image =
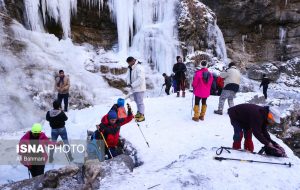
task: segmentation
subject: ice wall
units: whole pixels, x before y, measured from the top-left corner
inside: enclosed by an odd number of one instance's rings
[[[215,21],[213,25],[211,24],[209,24],[208,29],[208,46],[210,47],[214,46],[216,47],[211,49],[215,49],[216,53],[218,58],[222,60],[223,62],[228,63],[228,59],[227,54],[225,42],[223,35],[219,27]]]
[[[129,54],[134,55],[147,62],[150,63],[151,67],[161,72],[171,73],[172,66],[175,62],[175,58],[178,53],[178,43],[177,36],[175,8],[177,0],[128,0],[126,4],[121,0],[110,0],[109,4],[114,19],[117,24],[118,29],[119,51],[121,57],[125,57]]]

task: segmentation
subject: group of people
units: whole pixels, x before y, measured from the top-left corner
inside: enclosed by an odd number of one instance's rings
[[[229,107],[228,114],[232,125],[234,129],[233,142],[232,149],[241,149],[241,142],[244,135],[245,140],[244,143],[244,149],[252,152],[254,151],[254,147],[252,139],[252,133],[263,145],[264,143],[266,153],[277,156],[286,156],[284,149],[271,139],[269,134],[267,128],[276,124],[276,123],[280,124],[280,112],[274,108],[266,106],[264,107],[253,104],[241,104],[234,106],[233,100],[236,94],[239,90],[241,75],[234,62],[231,62],[226,70],[220,73],[220,77],[224,79],[224,87],[220,96],[218,109],[213,112],[216,114],[222,115],[225,102],[227,98]],[[194,113],[192,120],[196,121],[203,120],[207,109],[206,101],[209,96],[214,78],[213,74],[207,70],[207,65],[208,67],[207,61],[203,60],[200,64],[195,72],[192,85],[195,98]],[[260,87],[263,86],[265,99],[267,99],[267,91],[269,80],[264,73]],[[202,104],[200,110],[200,99]]]
[[[232,125],[234,129],[233,142],[232,148],[237,149],[241,149],[241,143],[243,136],[245,137],[244,148],[249,151],[254,151],[254,146],[252,140],[252,134],[271,151],[275,152],[278,156],[284,156],[285,152],[276,142],[271,139],[267,131],[268,127],[280,122],[280,115],[276,109],[250,104],[242,104],[234,106],[233,98],[239,89],[241,74],[234,63],[230,63],[228,68],[219,74],[224,81],[224,87],[220,95],[218,109],[213,112],[222,116],[225,100],[228,99],[229,108],[228,113]],[[143,100],[146,87],[145,71],[141,63],[131,56],[126,59],[128,65],[127,84],[131,92],[129,95],[133,97],[137,107],[137,113],[134,115],[129,104],[127,104],[127,112],[124,105],[126,100],[119,98],[117,103],[113,105],[109,112],[102,117],[101,121],[93,135],[92,138],[105,141],[105,152],[107,159],[114,157],[123,153],[119,148],[120,141],[119,137],[121,127],[134,119],[138,122],[145,121],[145,108]],[[69,144],[67,132],[65,124],[68,118],[65,113],[68,111],[68,102],[70,83],[69,77],[64,75],[64,71],[60,69],[59,75],[55,80],[55,87],[58,93],[57,99],[53,103],[53,109],[46,113],[46,119],[49,123],[51,128],[51,142],[42,130],[42,125],[37,123],[32,126],[31,130],[26,133],[20,140],[20,144],[31,144],[35,143],[45,145],[52,144],[56,145]],[[206,102],[211,93],[211,87],[216,77],[208,69],[208,63],[204,59],[197,68],[192,82],[193,92],[195,96],[194,115],[191,119],[195,121],[204,120],[207,107]],[[180,97],[180,91],[182,91],[181,97],[185,97],[185,73],[187,69],[180,56],[177,56],[177,63],[173,66],[174,78],[177,85],[176,92],[178,97]],[[28,169],[33,177],[44,173],[45,164],[48,159],[47,155],[37,155],[45,158],[36,164],[21,159],[21,161]],[[173,81],[164,73],[166,89],[166,93],[168,94]],[[269,80],[263,79],[261,86],[263,86],[265,96],[267,99],[266,91]],[[49,160],[50,163],[54,161],[53,155],[53,151],[50,151]],[[74,159],[69,151],[67,155],[70,162]],[[56,142],[60,135],[64,142]],[[64,101],[64,112],[61,105],[63,99]],[[21,154],[22,157],[26,155]]]

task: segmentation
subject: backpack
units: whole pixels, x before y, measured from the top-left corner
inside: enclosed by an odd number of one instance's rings
[[[113,110],[117,113],[118,119],[123,119],[127,117],[127,113],[125,107],[124,106],[118,107],[117,103],[116,105],[115,103],[110,110]]]
[[[204,83],[208,83],[208,82],[210,78],[211,77],[210,72],[206,71],[202,73],[202,76]]]

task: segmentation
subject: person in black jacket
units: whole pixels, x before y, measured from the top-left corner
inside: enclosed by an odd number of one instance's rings
[[[185,73],[187,70],[187,69],[180,56],[177,56],[176,58],[177,62],[173,67],[173,71],[175,74],[175,78],[177,85],[177,97],[181,96],[180,95],[180,90],[182,90],[182,97],[185,97],[185,82],[186,78]]]
[[[56,142],[58,138],[58,136],[61,136],[62,140],[63,140],[64,144],[69,145],[69,143],[67,133],[65,126],[65,120],[66,122],[68,118],[66,115],[61,109],[61,105],[59,101],[55,100],[53,103],[53,109],[47,112],[46,116],[46,120],[50,122],[49,123],[51,128],[51,138],[53,142]],[[53,158],[53,150],[50,150],[49,163],[52,163],[54,159]],[[73,158],[70,150],[68,153],[69,160],[73,162]]]
[[[244,144],[244,149],[253,152],[254,146],[252,140],[252,134],[263,144],[270,150],[274,152],[278,155],[285,156],[285,152],[283,148],[279,146],[276,142],[272,140],[266,128],[275,124],[276,123],[280,123],[280,114],[278,110],[273,107],[264,106],[264,107],[253,104],[241,104],[235,106],[228,109],[228,113],[230,118],[231,123],[234,129],[233,144],[233,149],[241,149],[241,142],[244,134],[245,141]]]
[[[167,95],[170,95],[170,89],[172,84],[171,81],[171,77],[167,76],[166,73],[163,73],[162,76],[163,76],[165,80],[165,84],[164,82],[163,86],[166,86],[165,91]]]
[[[268,86],[270,82],[269,78],[265,75],[267,74],[263,74],[262,83],[261,81],[260,88],[263,87],[263,93],[266,100],[267,98],[267,94]]]

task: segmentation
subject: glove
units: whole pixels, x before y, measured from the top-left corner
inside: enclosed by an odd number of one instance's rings
[[[128,110],[127,115],[131,116],[132,115],[132,111],[131,107],[127,102],[127,108]]]

